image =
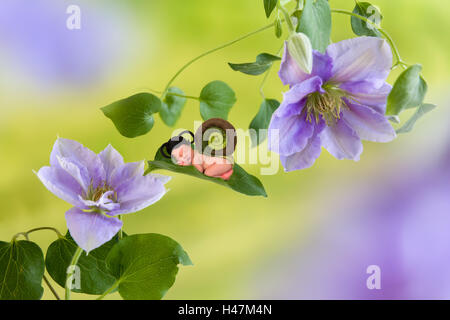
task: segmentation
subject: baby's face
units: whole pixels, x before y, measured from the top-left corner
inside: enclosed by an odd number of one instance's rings
[[[193,151],[190,145],[185,144],[181,144],[176,148],[172,150],[172,160],[177,164],[181,166],[188,166],[192,164],[193,152]]]

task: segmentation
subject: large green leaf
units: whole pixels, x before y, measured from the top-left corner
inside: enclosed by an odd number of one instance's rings
[[[100,247],[92,251],[87,255],[83,252],[78,262],[80,281],[80,288],[73,288],[72,291],[81,293],[98,295],[104,292],[114,284],[115,278],[110,273],[106,265],[106,258],[112,247],[119,241],[117,236]],[[66,286],[65,285],[67,273],[67,269],[78,246],[74,241],[68,231],[66,236],[53,242],[48,248],[45,261],[48,272],[54,281],[62,287]]]
[[[375,23],[381,22],[383,17],[380,12],[376,7],[371,4],[367,2],[359,2],[357,1],[354,8],[353,13],[355,13],[366,18]],[[351,23],[352,29],[355,34],[359,36],[364,36],[381,37],[381,33],[374,27],[366,22],[356,17],[352,16],[351,19]]]
[[[267,19],[268,18],[269,18],[272,12],[275,8],[277,4],[278,0],[264,0],[264,7]]]
[[[438,106],[431,104],[423,104],[423,105],[419,107],[410,119],[400,128],[397,131],[398,134],[407,133],[411,131],[418,120],[422,117],[427,113],[435,109]]]
[[[258,178],[249,174],[241,167],[235,163],[233,167],[233,173],[229,180],[224,180],[220,178],[215,178],[207,176],[200,172],[194,166],[180,166],[173,163],[170,159],[163,157],[158,150],[154,161],[149,161],[149,172],[159,169],[161,169],[192,176],[201,179],[216,183],[223,186],[228,187],[235,191],[251,196],[262,196],[267,197],[264,187]]]
[[[259,111],[255,117],[250,124],[249,128],[256,131],[256,136],[251,135],[252,143],[253,146],[256,146],[263,142],[267,137],[267,131],[263,130],[268,128],[273,114],[280,104],[277,100],[271,99],[265,99],[262,103],[260,107]]]
[[[260,75],[267,71],[271,66],[274,61],[281,60],[281,58],[267,53],[262,53],[257,56],[255,62],[251,63],[246,63],[238,64],[228,63],[231,68],[235,71],[239,71],[245,74],[252,75]]]
[[[161,102],[159,98],[149,93],[139,93],[127,98],[117,101],[105,107],[101,108],[106,117],[111,119],[119,132],[125,137],[132,138],[146,134],[151,130],[154,124],[153,114],[159,112],[161,108]]]
[[[121,297],[127,300],[152,300],[161,299],[172,286],[178,272],[178,264],[187,265],[192,265],[190,258],[180,245],[169,237],[157,234],[142,234],[138,235],[131,235],[121,240],[112,249],[108,255],[107,262],[109,268],[116,278],[116,284]]]
[[[225,83],[221,81],[213,81],[206,85],[202,90],[200,96],[200,112],[203,120],[207,120],[213,118],[221,118],[226,120],[228,116],[229,111],[236,101],[236,97],[234,91]]]
[[[399,115],[403,110],[420,106],[423,102],[428,88],[427,84],[420,74],[422,69],[421,65],[416,64],[408,68],[399,76],[394,85],[392,90],[389,95],[387,101],[387,110],[386,114],[391,115]]]
[[[184,97],[170,94],[173,93],[180,95],[184,95],[184,92],[180,89],[176,87],[172,87],[168,89],[168,93],[165,98],[161,105],[160,116],[164,123],[169,126],[174,126],[176,122],[179,118],[183,109],[183,108],[186,103],[187,99]]]
[[[329,4],[327,0],[307,0],[301,14],[300,22],[297,27],[297,32],[301,32],[307,35],[311,41],[313,49],[323,52],[325,51],[330,42],[331,30],[331,12]]]
[[[38,300],[42,297],[43,293],[42,281],[45,269],[43,253],[39,246],[30,241],[20,240],[22,241],[4,242],[0,242],[0,300]]]

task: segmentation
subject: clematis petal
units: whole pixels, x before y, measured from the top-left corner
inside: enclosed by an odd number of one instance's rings
[[[99,247],[113,238],[122,227],[122,221],[117,218],[111,217],[107,217],[99,213],[89,212],[85,212],[75,207],[66,212],[65,216],[66,218],[68,228],[72,237],[79,247],[80,247],[88,253],[93,250]]]
[[[109,144],[102,152],[100,152],[99,156],[103,164],[103,167],[105,171],[107,183],[108,181],[109,183],[108,179],[111,175],[114,170],[124,164],[124,160],[121,154]]]
[[[110,214],[114,215],[132,213],[139,211],[147,207],[161,199],[167,191],[164,186],[164,184],[160,177],[149,174],[145,176],[138,176],[133,179],[121,184],[116,190],[118,197],[118,201],[120,204],[120,209],[111,211]]]
[[[91,180],[90,176],[85,166],[75,162],[75,159],[65,158],[57,155],[56,157],[60,168],[67,172],[71,176],[78,182],[84,191],[88,190]]]
[[[155,178],[159,180],[160,182],[161,180],[161,183],[165,184],[171,180],[172,178],[172,177],[160,174],[154,173],[150,173],[152,174],[148,174]]]
[[[274,116],[279,117],[285,117],[295,115],[299,115],[302,111],[306,100],[305,99],[308,95],[314,92],[323,92],[322,85],[323,83],[320,77],[313,77],[295,85],[287,92],[284,95],[283,101],[277,110],[275,111]]]
[[[305,147],[300,151],[295,153],[288,156],[280,156],[280,159],[284,168],[286,172],[305,169],[311,167],[315,163],[316,159],[320,156],[321,150],[321,140],[319,134],[322,128],[316,126],[313,136],[309,139]]]
[[[143,176],[145,164],[143,160],[138,162],[126,163],[118,167],[114,170],[109,178],[110,185],[115,191],[119,188],[121,184],[125,183],[129,183],[129,181],[133,181],[136,177]]]
[[[300,68],[292,57],[289,53],[288,49],[287,44],[285,44],[283,57],[281,63],[279,72],[279,76],[283,84],[292,86],[308,79],[315,76],[319,76],[325,83],[330,78],[332,74],[332,60],[327,54],[323,54],[317,51],[313,50],[313,68],[311,74],[307,74]]]
[[[376,142],[381,142],[383,143],[393,141],[396,137],[396,133],[386,117],[369,107],[350,102],[346,102],[349,108],[342,111],[342,116],[345,121],[357,134],[361,139]]]
[[[98,186],[106,177],[102,162],[99,156],[92,151],[75,141],[68,139],[58,138],[55,143],[50,157],[50,162],[51,166],[59,167],[60,165],[58,159],[58,157],[70,159],[74,163],[76,163],[80,166],[84,166],[87,170],[91,179],[94,184],[94,188]]]
[[[342,118],[333,126],[329,126],[324,129],[320,135],[322,144],[333,156],[339,160],[346,159],[351,159],[355,161],[359,161],[360,156],[363,150],[363,148],[361,140],[355,131],[345,123],[345,122]]]
[[[331,81],[341,83],[347,82],[368,81],[372,82],[376,88],[380,88],[384,84],[392,66],[392,52],[386,40],[374,37],[360,37],[351,39],[332,44],[327,48],[327,54],[332,58],[333,64]]]
[[[314,125],[310,122],[306,120],[306,114],[301,115],[296,115],[289,117],[279,117],[273,116],[269,126],[269,150],[270,150],[284,156],[288,156],[294,153],[299,152],[305,148],[314,131]],[[274,130],[278,130],[276,136]]]
[[[46,166],[47,167],[43,167],[36,173],[38,177],[47,189],[61,199],[73,205],[78,207],[85,208],[84,204],[79,200],[79,195],[83,194],[83,190],[81,186],[74,178],[61,168],[50,167]]]
[[[340,88],[350,93],[353,101],[354,99],[358,104],[365,105],[371,107],[381,114],[385,115],[386,111],[387,98],[392,89],[392,85],[385,83],[379,88],[374,87],[373,83],[366,81],[360,81],[358,82],[347,82],[341,85]]]

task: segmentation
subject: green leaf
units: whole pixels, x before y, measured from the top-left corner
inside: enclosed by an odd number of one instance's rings
[[[256,58],[256,62],[239,64],[228,63],[231,68],[235,71],[239,71],[245,74],[252,75],[260,75],[267,71],[271,66],[274,61],[281,60],[281,58],[267,53],[261,53]]]
[[[138,137],[147,133],[151,130],[154,124],[153,114],[159,112],[161,107],[161,102],[159,98],[149,93],[139,93],[127,98],[117,101],[105,107],[101,108],[106,117],[111,119],[119,132],[124,136],[130,138]]]
[[[269,18],[272,12],[275,8],[277,4],[278,0],[264,0],[264,7],[267,19],[268,18]]]
[[[30,241],[23,241],[4,242],[0,241],[0,300],[38,300],[42,297],[43,293],[42,281],[45,269],[43,253],[40,247],[36,244]]]
[[[249,128],[256,130],[256,136],[251,135],[252,143],[253,146],[256,146],[263,142],[267,137],[267,132],[265,131],[260,132],[259,129],[268,129],[272,116],[272,115],[279,106],[281,104],[276,100],[271,99],[267,99],[263,101],[257,114],[250,124]]]
[[[354,8],[353,12],[359,15],[367,18],[374,23],[379,24],[383,17],[378,9],[378,8],[367,2],[356,2],[355,8]],[[364,36],[381,37],[381,33],[378,30],[368,23],[356,17],[352,16],[351,19],[351,23],[352,29],[355,34],[359,36]]]
[[[225,83],[221,81],[213,81],[206,85],[202,90],[200,96],[200,112],[203,120],[207,120],[213,118],[221,118],[226,120],[229,112],[232,107],[236,101],[236,97],[234,91]]]
[[[233,173],[229,180],[224,180],[220,178],[209,177],[200,172],[193,166],[180,166],[175,164],[169,159],[162,156],[159,150],[156,155],[154,161],[149,161],[149,171],[160,169],[166,170],[191,176],[208,181],[230,188],[235,191],[250,196],[262,196],[267,197],[264,187],[258,178],[249,174],[241,167],[235,163],[233,167]]]
[[[82,293],[96,295],[102,294],[114,284],[115,278],[110,272],[106,265],[106,258],[112,247],[119,241],[117,236],[100,247],[92,251],[87,255],[83,252],[77,265],[80,269],[80,288],[73,288],[72,291]],[[67,269],[78,246],[71,237],[68,231],[64,238],[59,239],[53,242],[49,247],[47,251],[45,262],[47,270],[54,281],[62,287],[65,287]]]
[[[187,98],[169,94],[171,93],[175,93],[180,95],[184,95],[184,92],[180,89],[176,87],[169,88],[168,93],[165,98],[161,105],[160,116],[164,123],[169,126],[173,127],[180,116],[185,104],[186,104]]]
[[[427,84],[420,74],[422,69],[421,65],[416,64],[405,70],[397,79],[392,90],[389,95],[387,101],[387,115],[399,115],[403,110],[420,106],[423,102],[428,88]]]
[[[307,35],[311,41],[313,49],[323,52],[325,51],[330,42],[331,30],[331,12],[329,4],[327,0],[318,0],[314,2],[314,0],[307,0],[301,15],[300,22],[297,27],[297,32],[301,32]]]
[[[401,134],[410,132],[413,128],[417,121],[427,113],[435,109],[438,106],[431,104],[422,104],[417,110],[409,120],[399,129],[397,131],[398,134]]]
[[[121,240],[112,249],[108,255],[107,259],[107,263],[112,273],[116,277],[119,294],[126,300],[146,300],[161,299],[172,286],[174,284],[176,275],[178,271],[178,264],[187,265],[192,265],[190,258],[180,245],[169,237],[157,234],[142,234],[138,235],[131,235]]]

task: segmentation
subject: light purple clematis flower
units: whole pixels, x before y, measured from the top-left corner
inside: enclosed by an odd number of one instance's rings
[[[284,101],[273,115],[269,128],[269,148],[273,151],[279,153],[283,165],[286,171],[300,170],[312,166],[320,154],[322,145],[337,159],[350,159],[358,161],[363,149],[362,140],[378,142],[390,142],[396,137],[395,131],[385,116],[387,97],[392,88],[386,81],[392,65],[392,51],[385,40],[373,37],[360,37],[331,44],[324,54],[314,50],[313,57],[313,69],[311,74],[304,73],[290,55],[286,44],[279,75],[284,85],[290,85],[290,90],[284,94]],[[279,142],[275,137],[273,130],[278,130]]]
[[[48,190],[74,206],[65,213],[67,225],[71,235],[77,244],[87,252],[99,247],[113,237],[122,228],[122,221],[116,217],[122,214],[133,213],[143,209],[159,200],[166,192],[164,185],[171,177],[149,174],[144,176],[144,161],[129,163],[125,163],[121,155],[110,145],[98,155],[92,151],[75,141],[58,138],[54,145],[50,158],[50,165],[40,169],[37,175]]]

